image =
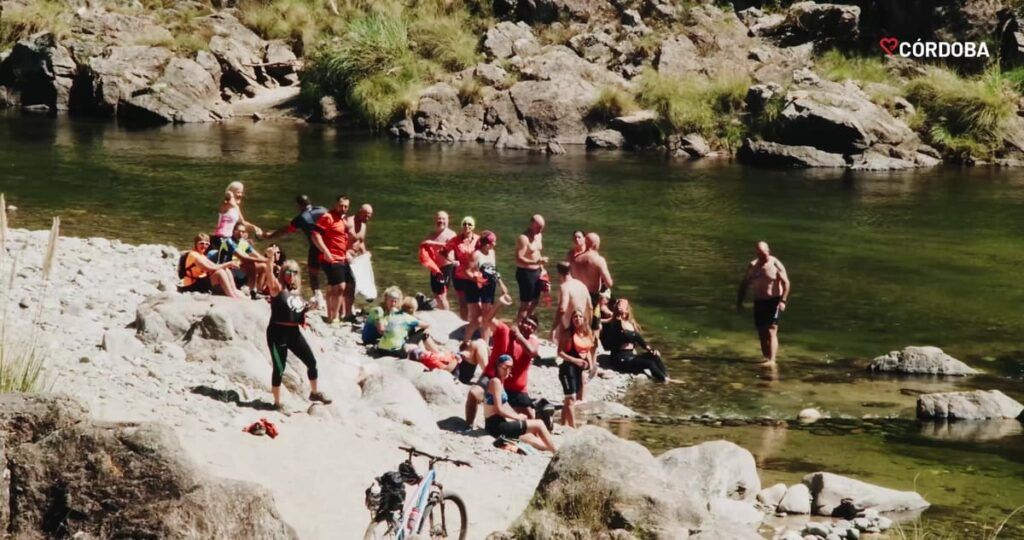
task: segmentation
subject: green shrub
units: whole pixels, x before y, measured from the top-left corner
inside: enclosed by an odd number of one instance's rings
[[[823,54],[816,62],[817,71],[825,78],[835,81],[841,81],[849,79],[857,81],[896,84],[896,79],[887,69],[880,56],[869,57],[857,56],[847,56],[838,50],[832,49]]]
[[[612,119],[617,117],[627,115],[636,112],[640,107],[633,96],[627,92],[617,87],[604,87],[594,102],[590,107],[588,113],[588,118],[599,122],[606,123]]]
[[[43,31],[49,31],[59,38],[67,36],[69,29],[70,8],[65,4],[56,0],[34,0],[26,5],[16,4],[8,4],[4,6],[0,15],[0,51],[8,49],[18,41],[38,32]]]
[[[732,150],[741,143],[745,130],[739,119],[743,113],[744,101],[750,82],[746,76],[722,76],[709,80],[701,78],[680,78],[663,75],[650,70],[641,76],[637,97],[640,104],[657,112],[664,133],[699,133],[711,142]]]
[[[991,158],[1002,145],[1002,140],[1009,122],[1015,115],[1018,96],[1013,90],[1009,81],[993,69],[977,78],[964,79],[948,69],[930,68],[925,74],[912,80],[906,87],[907,98],[916,106],[921,114],[919,129],[923,131],[927,141],[943,150],[950,157],[956,159],[966,159],[970,157]]]

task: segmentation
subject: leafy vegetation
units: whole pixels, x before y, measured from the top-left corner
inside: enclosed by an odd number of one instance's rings
[[[708,80],[692,78],[680,78],[663,75],[650,70],[641,76],[636,100],[643,106],[657,112],[664,133],[699,133],[714,145],[732,149],[739,146],[746,131],[741,119],[743,112],[744,100],[751,81],[745,76],[727,75]]]
[[[977,78],[965,79],[950,70],[941,68],[929,68],[925,74],[912,80],[905,88],[907,98],[917,107],[920,114],[914,127],[923,133],[928,142],[940,148],[951,158],[965,160],[971,157],[990,159],[1003,144],[1003,137],[1016,112],[1017,95],[1013,90],[1011,82],[996,70],[990,70]]]

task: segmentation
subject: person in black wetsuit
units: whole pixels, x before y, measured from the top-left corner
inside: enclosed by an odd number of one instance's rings
[[[267,331],[267,340],[273,366],[272,381],[272,391],[275,409],[282,410],[280,395],[280,388],[289,350],[293,353],[306,365],[311,388],[310,401],[316,401],[326,404],[332,403],[330,399],[318,389],[318,375],[316,358],[302,332],[306,314],[315,305],[306,302],[302,297],[300,290],[301,279],[299,265],[294,259],[283,262],[278,278],[269,280],[269,301],[271,305],[271,316]],[[275,248],[269,248],[266,256],[272,259],[276,256]]]
[[[651,378],[658,382],[665,382],[669,380],[667,370],[659,352],[653,349],[644,339],[640,333],[641,328],[638,322],[633,318],[629,301],[620,297],[614,304],[614,316],[611,322],[603,327],[601,334],[601,342],[605,349],[609,351],[612,363],[612,369],[626,373],[638,374],[646,372],[650,373]],[[637,355],[637,347],[645,351]]]

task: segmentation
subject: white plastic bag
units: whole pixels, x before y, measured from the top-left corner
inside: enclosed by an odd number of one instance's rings
[[[371,301],[375,300],[377,296],[377,290],[371,262],[371,254],[367,252],[353,258],[348,262],[355,282],[355,292],[366,300]]]

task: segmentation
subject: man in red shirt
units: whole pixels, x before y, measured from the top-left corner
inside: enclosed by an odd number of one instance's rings
[[[334,326],[340,325],[339,315],[346,317],[351,316],[351,306],[347,305],[345,294],[347,288],[355,285],[347,260],[349,241],[348,223],[346,214],[349,208],[349,199],[343,195],[339,195],[333,208],[318,219],[311,234],[311,240],[320,252],[320,261],[329,285],[326,301],[328,323]]]
[[[538,322],[531,314],[522,318],[514,328],[501,321],[496,321],[492,339],[492,347],[487,365],[476,384],[470,387],[465,407],[467,425],[473,427],[478,406],[484,399],[485,391],[490,378],[494,377],[498,357],[507,354],[513,358],[512,372],[508,380],[504,381],[504,387],[507,393],[509,405],[518,412],[534,418],[534,403],[527,391],[529,369],[539,350],[539,340],[534,334],[538,328]]]

